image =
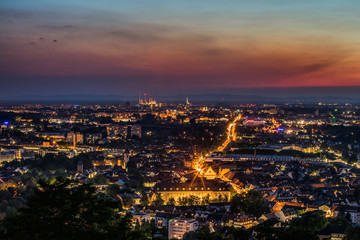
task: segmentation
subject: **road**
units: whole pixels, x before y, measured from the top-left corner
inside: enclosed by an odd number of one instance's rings
[[[226,135],[226,139],[222,144],[220,147],[218,147],[217,151],[224,151],[226,148],[231,142],[236,140],[236,124],[241,118],[241,114],[239,115],[237,115],[229,124],[227,128]],[[193,166],[193,168],[199,172],[201,172],[203,168],[204,162],[204,158],[201,156]],[[205,155],[209,155],[213,153],[212,152],[210,152]]]
[[[226,134],[227,134],[227,138],[223,144],[216,150],[218,151],[224,151],[229,144],[233,141],[236,141],[236,122],[240,120],[242,115],[241,114],[237,116],[236,116],[232,122],[228,126]]]

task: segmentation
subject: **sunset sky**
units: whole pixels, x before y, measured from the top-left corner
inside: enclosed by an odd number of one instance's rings
[[[42,0],[0,0],[0,95],[7,96],[41,94],[45,95],[58,94],[103,94],[136,95],[138,91],[149,91],[159,95],[176,94],[199,91],[211,93],[226,89],[281,87],[333,86],[360,86],[360,0],[303,0],[299,1],[281,0],[239,0],[229,1],[170,0],[166,1],[148,0],[64,0],[60,1]]]

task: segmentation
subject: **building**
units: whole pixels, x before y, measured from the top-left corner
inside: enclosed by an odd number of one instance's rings
[[[287,208],[289,209],[286,209],[282,211],[275,213],[276,217],[282,222],[287,222],[298,216],[296,210],[292,208]]]
[[[333,212],[332,212],[330,207],[325,205],[323,205],[319,207],[319,210],[322,210],[325,214],[325,216],[326,218],[333,217]]]
[[[208,167],[204,173],[204,177],[208,180],[213,180],[215,179],[217,175],[215,171],[210,167],[209,168]]]
[[[135,213],[133,214],[133,218],[132,220],[133,224],[139,223],[137,224],[141,225],[146,222],[149,222],[150,220],[150,214],[146,213]]]
[[[233,226],[236,228],[243,228],[248,229],[252,227],[253,225],[254,218],[246,215],[239,215],[241,216],[236,216],[233,221]]]
[[[221,199],[225,202],[230,199],[230,190],[228,185],[226,182],[218,180],[208,180],[204,179],[203,181],[195,181],[193,182],[189,181],[181,183],[173,182],[159,182],[154,185],[153,189],[156,193],[160,193],[163,200],[166,202],[171,198],[175,199],[177,201],[181,198],[188,197],[192,195],[199,197],[201,200],[208,197],[210,199],[208,200]]]
[[[3,151],[0,151],[0,162],[7,161],[5,162],[9,162],[12,161],[16,159],[16,152],[12,150],[7,150]]]
[[[346,205],[340,205],[335,211],[334,216],[336,217],[339,215],[348,216],[350,219],[351,223],[356,224],[360,223],[360,207],[356,206]]]
[[[77,171],[81,173],[83,173],[83,162],[80,160],[77,164]]]
[[[136,136],[140,138],[142,137],[142,129],[141,125],[132,125],[131,128],[131,136],[133,136],[131,137]]]
[[[17,159],[21,159],[21,152],[20,150],[16,150],[12,149],[13,150],[8,150],[0,151],[0,162],[11,162],[13,160]]]
[[[325,239],[330,240],[341,240],[346,238],[346,234],[345,233],[346,227],[344,226],[332,225],[328,224],[325,228],[321,230],[317,233],[317,237],[321,240]]]
[[[144,99],[141,98],[141,94],[139,91],[139,105],[148,106],[152,107],[155,106],[161,106],[161,104],[158,104],[155,99],[156,98],[152,98],[151,99],[150,94],[144,93]]]
[[[56,144],[54,143],[59,142],[65,140],[65,134],[56,132],[44,132],[39,135],[40,136],[45,139],[48,140],[50,140],[52,144]]]
[[[182,239],[184,234],[188,232],[197,230],[198,228],[198,223],[195,219],[183,218],[179,218],[176,218],[169,220],[168,237],[168,239]]]
[[[87,134],[86,135],[86,139],[87,143],[92,144],[96,143],[97,141],[102,139],[102,133],[89,133]]]
[[[155,223],[156,227],[161,228],[168,228],[169,224],[169,220],[170,222],[172,219],[180,216],[179,214],[175,214],[159,212],[155,214]]]
[[[108,126],[107,127],[107,133],[108,137],[113,138],[115,138],[120,137],[124,139],[128,137],[128,131],[129,125],[110,125]]]
[[[118,166],[120,166],[124,169],[128,168],[127,167],[127,165],[130,159],[130,153],[128,149],[126,149],[123,155],[123,159],[120,160],[119,158],[118,162]]]
[[[71,132],[67,133],[67,135],[66,140],[71,143],[75,146],[77,144],[83,144],[84,141],[83,134],[82,134],[78,132]]]
[[[246,119],[243,124],[245,125],[243,126],[258,126],[265,125],[266,122],[262,120]]]
[[[126,149],[123,155],[124,162],[127,164],[129,162],[130,158],[130,153],[128,149]]]

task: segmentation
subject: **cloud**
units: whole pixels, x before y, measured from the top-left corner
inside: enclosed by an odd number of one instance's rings
[[[137,30],[139,31],[128,29],[118,29],[120,30],[109,31],[108,34],[114,37],[119,38],[124,40],[133,41],[158,41],[162,38],[158,35],[150,31],[145,32],[143,31]]]
[[[5,21],[15,20],[20,19],[27,19],[36,15],[36,14],[30,11],[26,11],[10,8],[0,7],[0,20]]]
[[[336,59],[333,59],[334,61],[325,60],[322,62],[313,63],[305,66],[298,72],[302,72],[304,74],[316,72],[324,70],[333,66],[338,62],[339,62],[340,59],[334,60]]]
[[[38,27],[45,30],[50,31],[73,31],[71,32],[79,30],[79,27],[71,25],[39,25]]]
[[[107,35],[116,39],[121,39],[129,41],[144,42],[150,42],[164,40],[167,34],[169,34],[175,31],[175,28],[169,26],[158,24],[144,24],[128,22],[124,22],[122,27],[103,27],[103,34]],[[96,31],[96,29],[93,30]]]
[[[280,40],[267,32],[261,34],[255,33],[248,36],[234,29],[229,35],[225,32],[209,31],[186,25],[162,24],[143,22],[139,19],[134,20],[107,16],[113,21],[95,21],[85,17],[80,19],[63,16],[59,19],[48,20],[48,15],[34,16],[35,21],[29,21],[24,25],[17,19],[28,19],[30,15],[23,18],[16,11],[8,15],[8,19],[19,22],[15,28],[9,25],[6,34],[12,38],[0,40],[4,60],[0,60],[1,73],[29,76],[67,76],[74,79],[84,78],[94,75],[99,79],[113,77],[110,81],[119,82],[125,85],[136,78],[136,83],[133,87],[144,85],[161,88],[197,87],[206,86],[216,88],[220,86],[229,87],[249,86],[309,84],[316,77],[321,76],[328,79],[334,79],[341,75],[345,80],[350,74],[359,73],[357,65],[359,57],[354,57],[353,62],[347,61],[351,52],[344,43],[334,42],[330,39],[312,39],[305,36],[301,41],[287,36]],[[37,43],[37,47],[29,47]]]

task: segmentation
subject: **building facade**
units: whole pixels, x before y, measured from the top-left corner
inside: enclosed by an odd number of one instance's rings
[[[192,231],[194,231],[198,229],[198,223],[195,219],[183,218],[176,218],[169,220],[168,237],[168,239],[182,239],[185,233]]]
[[[177,201],[181,198],[193,196],[197,196],[202,200],[205,198],[209,198],[209,200],[221,199],[225,202],[230,199],[230,191],[229,187],[227,183],[219,180],[204,180],[203,181],[191,182],[178,183],[170,182],[164,182],[156,183],[153,188],[154,192],[161,194],[162,199],[166,202],[172,198]]]

